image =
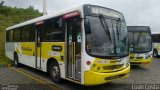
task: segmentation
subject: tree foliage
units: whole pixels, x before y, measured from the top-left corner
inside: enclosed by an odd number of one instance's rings
[[[4,1],[1,1],[0,3],[0,7],[4,5]]]
[[[14,7],[14,8],[12,7],[4,6],[4,0],[3,3],[1,0],[0,3],[0,48],[1,46],[0,51],[0,64],[9,64],[7,63],[12,62],[5,57],[4,43],[5,39],[4,40],[5,36],[5,32],[4,30],[8,27],[14,25],[18,23],[20,23],[24,21],[32,19],[38,17],[42,15],[42,13],[41,13],[37,10],[35,10],[33,6],[30,6],[26,9]]]
[[[25,9],[23,8],[18,8],[16,7],[12,8],[14,7],[3,6],[3,3],[1,7],[0,5],[0,30],[4,30],[5,28],[10,26],[13,25],[17,24],[18,23],[24,22],[24,21],[32,19],[38,17],[42,15],[43,14],[38,11],[39,10],[34,9],[34,8],[33,6],[29,6],[29,7]]]

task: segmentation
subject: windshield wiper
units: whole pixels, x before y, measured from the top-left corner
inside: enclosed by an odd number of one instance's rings
[[[102,27],[103,27],[106,34],[107,35],[109,36],[109,39],[112,44],[111,39],[110,32],[106,21],[105,20],[104,16],[103,15],[99,15],[100,21],[102,25]]]
[[[117,21],[116,19],[117,23],[116,21],[116,32],[118,39],[119,42],[119,35],[120,37],[119,32],[119,27],[122,27],[118,25],[120,22],[120,17]]]

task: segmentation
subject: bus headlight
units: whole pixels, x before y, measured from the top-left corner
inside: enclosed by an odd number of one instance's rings
[[[126,67],[130,64],[130,60],[129,56],[125,58],[124,59],[125,63],[124,61],[125,64],[125,68]]]
[[[123,68],[126,68],[130,63],[130,57],[129,56],[121,59],[120,58],[120,62],[116,64],[123,64]]]

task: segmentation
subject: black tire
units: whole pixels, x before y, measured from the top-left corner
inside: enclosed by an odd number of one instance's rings
[[[156,58],[158,57],[158,54],[157,50],[153,50],[153,57],[157,57]]]
[[[52,81],[56,83],[60,83],[62,80],[60,74],[60,70],[59,66],[57,62],[51,62],[49,66],[49,74]]]
[[[20,66],[17,53],[15,53],[14,56],[14,64],[17,68],[18,67]]]

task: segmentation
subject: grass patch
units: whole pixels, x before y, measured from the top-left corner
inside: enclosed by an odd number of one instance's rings
[[[5,36],[5,30],[0,30],[0,65],[11,64],[13,64],[13,61],[12,61],[5,56],[5,42],[4,44]]]

